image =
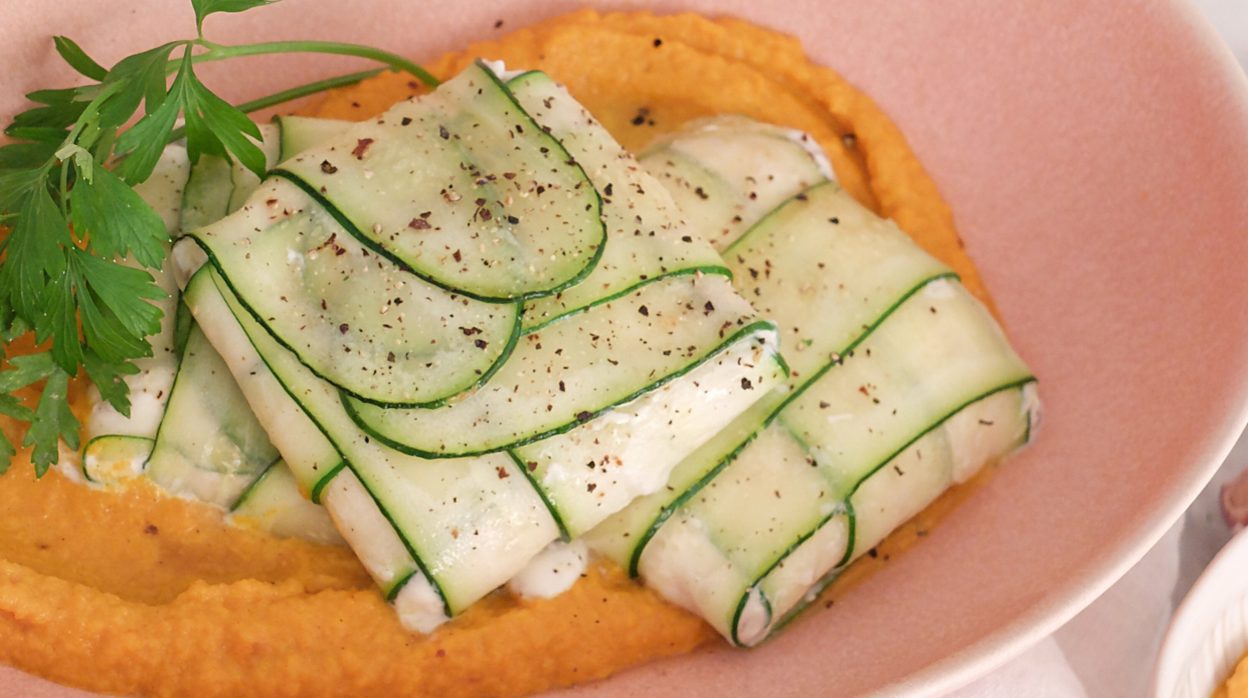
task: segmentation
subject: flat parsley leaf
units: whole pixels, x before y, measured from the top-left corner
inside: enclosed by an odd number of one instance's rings
[[[151,355],[151,348],[142,338],[160,331],[161,310],[144,300],[160,300],[167,297],[166,293],[154,285],[152,276],[146,271],[111,262],[76,248],[72,252],[72,266],[88,285],[92,293],[92,303],[88,304],[79,297],[79,304],[85,313],[88,305],[94,305],[104,318],[113,318],[128,332],[133,343],[127,347],[117,346],[118,354],[131,358]],[[103,351],[103,347],[93,344],[98,350]]]
[[[16,115],[11,125],[4,130],[7,135],[15,135],[14,130],[28,128],[47,128],[59,130],[63,139],[66,134],[64,130],[74,125],[88,106],[88,102],[80,99],[80,88],[67,88],[69,89],[42,90],[26,94],[27,99],[43,106],[33,108]]]
[[[83,359],[82,347],[79,337],[76,309],[76,291],[86,292],[75,264],[65,264],[63,269],[49,281],[40,297],[41,301],[39,318],[35,325],[36,343],[40,344],[52,338],[50,351],[53,359],[64,373],[76,372]]]
[[[73,242],[69,233],[66,220],[44,186],[36,186],[26,195],[14,228],[7,238],[6,259],[0,270],[0,285],[12,294],[14,309],[24,318],[39,327],[42,314],[43,295],[50,280],[59,277],[66,267],[63,249],[72,246]]]
[[[35,412],[24,406],[19,398],[11,394],[49,376],[56,368],[48,353],[15,357],[10,361],[12,368],[0,372],[0,413],[18,421],[29,422],[35,418]],[[16,451],[6,435],[0,430],[0,474],[6,472]]]
[[[107,70],[87,55],[73,40],[63,36],[54,36],[55,48],[64,60],[79,73],[93,80],[102,81],[107,74]]]
[[[203,32],[203,22],[206,17],[215,13],[235,13],[270,4],[267,0],[191,0],[196,16],[197,30],[202,38]]]
[[[186,88],[188,92],[184,114],[188,128],[188,154],[191,154],[192,123],[202,118],[203,128],[195,128],[196,139],[210,140],[214,145],[201,148],[214,154],[223,155],[222,148],[238,159],[242,164],[263,180],[266,175],[265,158],[263,152],[248,136],[257,141],[263,140],[259,127],[243,113],[208,90],[194,75],[191,64],[188,60],[184,65],[183,70],[187,78]],[[190,155],[194,162],[196,156]]]
[[[116,172],[131,186],[146,180],[151,174],[162,153],[179,114],[180,104],[173,100],[167,100],[154,112],[150,113],[118,137],[116,143],[116,151],[129,154],[118,167]]]
[[[20,169],[16,171],[0,174],[0,212],[5,213],[15,212],[23,206],[26,199],[41,181],[43,177],[41,172],[37,170]],[[8,148],[23,144],[17,144],[0,149],[0,155]]]
[[[104,87],[120,84],[117,93],[109,98],[100,115],[102,123],[111,126],[120,126],[128,121],[142,101],[147,120],[164,105],[166,94],[166,79],[168,62],[173,50],[186,42],[170,42],[156,48],[122,59],[111,69],[100,86]],[[176,108],[174,116],[168,120],[169,128],[151,135],[162,139],[156,144],[158,152],[164,146],[176,115]],[[142,180],[127,176],[125,180],[132,185]]]
[[[68,396],[68,374],[55,368],[45,384],[23,445],[34,447],[31,458],[37,477],[42,477],[50,467],[59,461],[59,439],[63,438],[70,449],[77,450],[80,444],[79,429],[81,425],[70,410]]]
[[[96,166],[84,171],[80,164],[84,153],[89,164],[90,156],[81,150],[74,154],[76,170],[81,172],[72,191],[71,199],[74,230],[79,235],[87,234],[88,249],[101,258],[107,260],[132,254],[137,262],[146,267],[159,267],[165,255],[164,243],[168,242],[169,236],[161,218],[135,191],[109,170]]]
[[[38,169],[51,158],[59,148],[59,144],[54,144],[35,142],[18,142],[0,147],[0,176],[17,171],[17,174],[38,175]]]
[[[108,403],[119,413],[126,418],[130,417],[131,404],[128,398],[128,387],[123,379],[123,375],[137,375],[140,369],[132,363],[118,363],[110,362],[102,358],[93,349],[87,348],[84,352],[83,368],[99,392],[102,399]]]
[[[8,394],[2,394],[0,398],[0,413],[17,421],[28,422],[34,417],[34,412],[20,404],[17,398]],[[10,468],[12,457],[16,454],[16,450],[6,434],[0,430],[0,475],[4,474]]]
[[[47,352],[14,357],[10,360],[11,368],[0,372],[0,392],[11,393],[45,378],[52,374],[56,367],[50,356]]]

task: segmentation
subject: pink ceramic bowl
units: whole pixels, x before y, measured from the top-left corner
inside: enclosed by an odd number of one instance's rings
[[[1048,419],[1036,446],[1015,460],[917,548],[833,608],[807,617],[774,642],[752,652],[716,651],[654,664],[572,691],[580,695],[933,696],[972,680],[1054,630],[1109,586],[1144,553],[1196,495],[1245,425],[1248,390],[1248,83],[1195,7],[1183,2],[900,0],[884,3],[812,0],[761,3],[744,0],[659,0],[651,9],[734,15],[799,36],[814,60],[834,68],[875,98],[903,130],[948,200],[1019,349],[1040,378]],[[580,0],[431,3],[289,0],[273,8],[209,21],[219,39],[320,38],[369,43],[423,59],[494,34],[497,19],[509,30],[579,6]],[[103,62],[193,31],[188,3],[170,0],[10,2],[0,29],[0,60],[5,76],[0,115],[13,114],[22,92],[73,79],[55,60],[50,35],[78,37]],[[348,61],[290,61],[225,93],[237,100],[345,69]],[[75,694],[2,669],[0,696]],[[606,8],[636,9],[643,3],[611,0]]]

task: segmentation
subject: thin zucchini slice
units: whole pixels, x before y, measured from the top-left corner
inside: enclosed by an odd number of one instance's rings
[[[768,427],[716,477],[675,512],[640,555],[640,574],[669,599],[702,615],[734,644],[756,645],[814,596],[834,572],[871,549],[893,530],[927,506],[955,482],[955,461],[960,462],[962,479],[1025,444],[1035,405],[1034,383],[993,392],[932,427],[862,481],[847,501],[832,498],[841,481],[838,473],[818,464],[808,450],[778,422]]]
[[[179,144],[170,144],[165,147],[150,177],[146,180],[134,186],[135,191],[161,218],[167,232],[172,234],[178,230],[185,188],[190,175],[191,167],[185,147]]]
[[[642,285],[675,274],[729,274],[718,255],[683,218],[670,195],[611,136],[567,91],[542,72],[530,71],[507,82],[519,104],[570,153],[603,197],[602,218],[607,230],[607,244],[601,260],[584,281],[558,293],[526,302],[524,328],[530,332],[563,316],[621,296]]]
[[[186,233],[214,223],[240,208],[250,194],[260,183],[260,179],[240,162],[209,154],[201,154],[199,161],[193,165],[183,198],[180,225],[181,232]],[[264,153],[267,168],[271,168],[277,163],[280,145],[278,127],[268,124],[259,126],[262,136],[260,141],[252,140]]]
[[[642,496],[586,533],[584,538],[595,551],[613,560],[635,578],[639,575],[639,557],[651,539],[673,513],[725,467],[757,436],[789,394],[784,385],[771,390],[759,401],[674,466],[665,486],[658,491]]]
[[[954,274],[951,269],[919,248],[893,222],[879,218],[859,204],[836,183],[828,181],[803,191],[771,212],[723,253],[734,276],[734,286],[762,316],[774,320],[781,331],[781,348],[794,374],[794,385],[801,385],[852,348],[854,342],[909,294],[933,279]]]
[[[777,419],[808,447],[817,461],[836,475],[836,499],[847,497],[860,482],[925,430],[987,394],[1006,386],[1017,386],[1035,380],[984,307],[954,280],[936,279],[908,299],[844,359],[844,364],[830,371],[783,408]]]
[[[104,435],[92,439],[84,446],[82,466],[83,475],[90,482],[101,484],[114,484],[133,479],[141,475],[145,469],[155,441],[149,438],[123,435]]]
[[[813,186],[770,213],[724,252],[739,291],[766,317],[776,319],[792,374],[787,383],[674,468],[668,491],[640,498],[585,536],[590,546],[624,564],[674,602],[701,615],[736,645],[754,645],[790,619],[848,564],[958,481],[1025,444],[1038,411],[1032,376],[1007,343],[990,315],[957,282],[946,267],[927,257],[891,224],[873,219],[831,182]]]
[[[816,144],[805,133],[754,121],[738,116],[720,116],[692,121],[680,130],[656,140],[639,156],[639,162],[662,183],[717,250],[723,250],[782,202],[806,188],[834,178],[830,165]]]
[[[336,449],[281,384],[256,352],[242,328],[233,319],[230,309],[217,289],[208,266],[195,274],[187,284],[183,296],[187,305],[200,321],[199,327],[221,354],[253,413],[298,481],[301,492],[316,504],[320,502],[322,489],[344,465]]]
[[[322,545],[346,545],[345,541],[336,528],[325,507],[310,502],[300,493],[299,484],[291,471],[284,462],[279,460],[263,473],[240,497],[231,507],[231,518],[234,523],[245,522],[267,531],[280,538],[298,538]]]
[[[260,185],[261,179],[239,161],[235,160],[230,167],[231,189],[226,211],[227,215],[236,212]],[[265,169],[271,169],[277,164],[280,148],[280,133],[278,127],[273,124],[263,124],[258,127],[262,136],[261,140],[257,142],[253,140],[265,156]]]
[[[520,105],[579,163],[603,197],[602,217],[609,237],[602,257],[586,280],[560,292],[525,302],[524,331],[532,331],[561,317],[626,294],[637,287],[674,274],[729,274],[718,254],[687,225],[667,192],[582,107],[572,121],[573,110],[546,106],[573,100],[564,88],[540,71],[529,71],[506,82]],[[281,129],[283,160],[344,132],[352,122],[293,116],[275,117]]]
[[[323,499],[325,507],[338,530],[376,582],[387,599],[393,599],[412,577],[420,573],[416,562],[368,491],[350,469],[345,469],[330,482],[324,491]],[[439,597],[436,607],[443,606]]]
[[[810,534],[835,519],[830,530],[840,529],[842,534],[824,542],[829,568],[844,559],[848,539],[848,523],[842,505],[804,447],[783,428],[774,425],[765,429],[734,461],[684,505],[658,531],[640,556],[639,571],[646,582],[675,602],[698,613],[736,644],[750,644],[771,622],[773,610],[767,599],[754,591],[755,583]]]
[[[810,562],[818,553],[817,539],[825,534],[821,531],[793,551],[764,578],[757,588],[770,597],[776,618],[768,632],[774,632],[785,625],[822,592],[847,564],[867,553],[900,525],[927,507],[952,484],[963,482],[984,467],[1027,445],[1040,411],[1035,382],[1000,391],[968,406],[922,437],[864,481],[846,504],[850,516],[852,548],[838,566],[816,565]],[[819,578],[818,569],[828,570]]]
[[[148,337],[153,351],[152,356],[134,360],[138,373],[123,377],[129,389],[130,415],[123,415],[98,397],[98,392],[92,387],[92,409],[83,428],[87,439],[109,435],[135,436],[151,439],[156,435],[177,369],[179,351],[176,344],[179,291],[174,277],[172,261],[167,254],[160,270],[149,270],[156,284],[167,294],[165,299],[150,302],[162,312],[160,332]],[[190,165],[185,149],[179,145],[170,145],[165,148],[150,177],[135,187],[135,192],[158,213],[171,236],[176,233],[184,188],[190,172]],[[120,263],[134,267],[140,266],[131,257]]]
[[[276,376],[329,437],[403,543],[425,579],[438,592],[444,613],[451,617],[508,580],[551,541],[559,537],[559,531],[544,503],[506,453],[480,458],[429,461],[393,451],[360,431],[345,413],[337,390],[311,373],[294,355],[279,345],[229,293],[228,288],[210,267],[220,293],[257,351]],[[224,318],[213,317],[213,322],[225,322]]]
[[[519,303],[494,304],[466,299],[430,284],[375,253],[347,234],[335,219],[302,190],[285,179],[266,180],[241,209],[226,219],[192,232],[178,245],[199,244],[248,310],[285,346],[316,374],[360,400],[390,406],[432,405],[484,382],[507,356],[520,335]]]
[[[478,62],[432,94],[399,104],[377,119],[353,125],[346,133],[282,162],[278,172],[302,184],[311,195],[324,201],[340,217],[344,226],[372,249],[408,267],[431,282],[467,296],[488,301],[520,300],[556,292],[580,281],[596,265],[605,241],[600,198],[579,165],[515,103],[513,96],[488,67]]]
[[[278,128],[280,145],[277,159],[278,163],[283,162],[302,152],[318,145],[327,140],[341,136],[352,126],[354,122],[290,115],[274,116],[273,123]]]
[[[568,431],[610,409],[670,382],[748,335],[775,328],[770,323],[757,321],[747,303],[733,292],[725,276],[674,276],[638,289],[627,296],[566,318],[524,336],[507,362],[490,381],[469,396],[434,410],[384,409],[348,398],[344,401],[356,422],[373,436],[402,451],[433,458],[493,452]]]
[[[808,384],[835,367],[900,305],[932,281],[950,276],[949,268],[927,255],[890,222],[880,220],[857,203],[834,182],[826,182],[807,189],[769,214],[724,254],[734,273],[734,285],[764,316],[775,320],[781,333],[781,348],[791,371],[785,391],[774,392],[676,467],[666,490],[638,499],[589,535],[594,547],[637,575],[640,553],[674,508],[693,495],[722,469],[784,405],[796,399]]]
[[[154,483],[175,494],[187,495],[227,509],[279,456],[252,412],[223,360],[197,326],[192,329],[147,468],[147,475]]]
[[[513,449],[517,461],[530,472],[531,477],[563,525],[566,534],[574,540],[638,497],[665,491],[672,468],[785,379],[787,371],[775,351],[774,332],[766,331],[744,338],[673,381],[565,433]]]
[[[1035,382],[1029,382],[1019,387],[997,391],[965,407],[915,442],[860,483],[850,499],[855,512],[855,541],[851,559],[859,557],[878,544],[894,529],[924,509],[951,485],[966,481],[984,466],[1026,445],[1039,407]]]
[[[201,154],[199,159],[192,167],[184,190],[179,225],[180,232],[185,233],[210,224],[226,216],[228,212],[233,183],[231,175],[232,166],[229,160],[215,155]]]

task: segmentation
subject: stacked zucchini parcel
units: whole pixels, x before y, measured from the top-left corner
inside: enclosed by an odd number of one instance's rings
[[[321,502],[411,629],[427,631],[513,577],[552,542],[577,538],[639,496],[662,490],[673,467],[786,378],[775,327],[735,293],[722,259],[682,219],[670,196],[561,88],[540,73],[523,74],[506,83],[480,62],[427,96],[399,105],[375,120],[349,125],[282,119],[279,152],[291,153],[231,216],[185,232],[172,253],[185,285],[183,298],[303,491]]]
[[[234,509],[276,533],[350,544],[410,629],[427,632],[505,582],[551,596],[577,577],[566,573],[556,589],[538,573],[580,539],[744,647],[769,637],[853,560],[956,483],[1028,442],[1038,409],[1033,379],[986,310],[962,288],[953,272],[840,190],[822,153],[803,134],[730,116],[700,121],[659,140],[634,161],[565,90],[538,71],[509,76],[480,62],[432,93],[361,124],[286,116],[263,128],[271,175],[262,182],[240,166],[205,156],[187,173],[184,153],[173,152],[169,166],[186,190],[165,215],[179,234],[168,275],[183,285],[181,334],[169,323],[168,405],[157,434],[100,420],[116,433],[88,444],[87,474],[145,464],[148,476],[171,491]]]
[[[893,224],[865,210],[832,181],[788,183],[787,201],[760,214],[756,200],[784,196],[773,171],[811,172],[816,162],[794,141],[770,128],[728,119],[698,123],[656,144],[640,158],[666,185],[696,206],[695,220],[722,251],[739,292],[779,326],[790,378],[675,469],[667,490],[638,500],[599,526],[589,537],[590,546],[613,558],[676,603],[703,616],[732,643],[749,647],[763,640],[821,590],[838,572],[956,483],[1028,442],[1038,410],[1034,380],[986,309],[962,287],[950,269],[921,250]],[[753,130],[747,139],[726,135]]]

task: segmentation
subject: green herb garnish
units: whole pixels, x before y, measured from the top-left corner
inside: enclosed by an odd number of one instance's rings
[[[11,229],[0,245],[0,338],[5,346],[30,331],[44,351],[12,358],[0,375],[0,413],[30,425],[22,446],[33,446],[32,460],[39,477],[58,460],[58,440],[77,450],[80,425],[68,407],[67,384],[81,369],[115,410],[129,417],[128,387],[123,378],[139,371],[131,360],[153,355],[147,337],[160,331],[161,311],[148,302],[165,297],[148,271],[119,263],[128,257],[149,270],[161,267],[169,237],[160,218],[131,188],[150,176],[167,143],[184,137],[191,162],[206,154],[235,160],[263,178],[265,159],[257,144],[261,133],[246,113],[373,76],[381,69],[319,81],[234,107],[213,93],[197,77],[193,68],[200,62],[264,54],[312,52],[364,57],[407,72],[433,88],[439,83],[428,72],[402,57],[370,47],[319,41],[289,41],[227,46],[205,40],[202,23],[210,14],[241,12],[268,4],[268,0],[193,0],[198,38],[172,42],[125,58],[106,70],[68,37],[55,37],[57,53],[76,71],[94,82],[80,87],[36,91],[26,96],[38,106],[17,115],[4,133],[19,142],[0,147],[0,224]],[[7,470],[17,449],[0,431],[0,475]],[[22,395],[39,393],[35,410],[25,406]],[[130,129],[122,130],[142,106],[144,114]]]

